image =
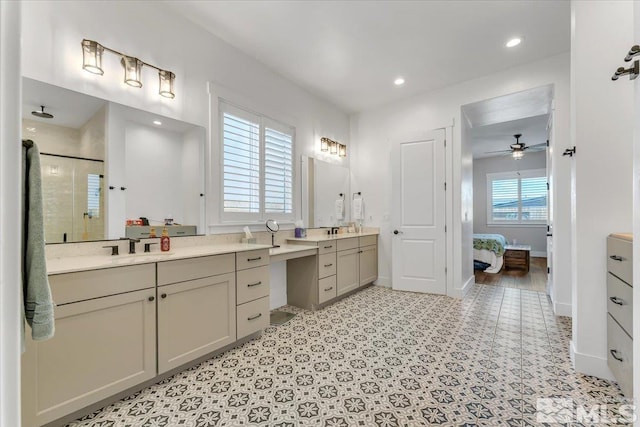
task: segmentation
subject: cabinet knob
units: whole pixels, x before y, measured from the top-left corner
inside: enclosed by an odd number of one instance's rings
[[[154,296],[150,296],[149,298],[148,296],[148,301],[152,302],[153,300],[154,302],[155,298]]]
[[[164,299],[168,296],[167,295],[166,293],[162,293],[161,296],[162,299]]]

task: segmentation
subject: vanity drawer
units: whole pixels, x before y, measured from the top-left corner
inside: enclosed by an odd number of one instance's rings
[[[141,265],[120,267],[54,275],[49,275],[49,280],[53,301],[58,305],[128,292],[155,287],[155,264],[143,264]]]
[[[161,262],[157,263],[158,286],[159,286],[223,274],[234,272],[235,268],[234,261],[234,254],[219,255],[193,258]]]
[[[612,273],[627,283],[631,285],[632,283],[632,242],[613,237],[607,237],[607,270]]]
[[[337,290],[336,275],[321,279],[318,281],[319,291],[319,299],[318,303],[321,304],[334,298],[337,296]]]
[[[237,272],[237,304],[241,304],[261,298],[269,295],[270,289],[270,276],[269,265],[255,268],[243,270]]]
[[[356,238],[350,238],[337,240],[337,251],[341,251],[346,250],[357,248],[359,247],[359,240],[356,236]]]
[[[324,254],[334,252],[335,254],[337,245],[336,244],[336,240],[332,240],[330,241],[322,241],[318,242],[318,253],[320,254]]]
[[[269,297],[265,297],[249,302],[237,306],[237,339],[241,338],[263,329],[269,326],[270,317],[269,302]]]
[[[242,270],[262,266],[269,265],[269,249],[258,249],[260,250],[255,250],[236,253],[236,270]]]
[[[319,278],[322,278],[336,274],[336,253],[326,253],[328,254],[318,255],[318,266]]]
[[[622,391],[627,398],[633,398],[633,389],[632,385],[633,371],[632,363],[633,359],[632,350],[632,340],[623,330],[610,315],[607,315],[607,324],[608,342],[607,355],[608,365],[612,371]]]
[[[610,314],[623,328],[632,337],[632,313],[633,301],[632,296],[633,292],[633,288],[613,275],[609,273],[607,276],[607,309]]]
[[[377,235],[370,235],[368,236],[363,236],[359,237],[359,246],[362,247],[366,246],[375,245],[377,242]]]

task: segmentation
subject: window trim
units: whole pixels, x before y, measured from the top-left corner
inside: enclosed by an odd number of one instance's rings
[[[527,227],[546,226],[548,219],[540,220],[524,220],[520,219],[514,220],[493,220],[493,188],[492,184],[494,180],[513,179],[518,179],[519,203],[519,217],[522,211],[521,200],[521,179],[525,178],[538,178],[543,177],[547,180],[547,174],[546,169],[530,169],[528,170],[490,173],[486,173],[486,199],[487,221],[487,226],[493,227],[500,226],[508,227],[513,226]],[[547,218],[548,216],[548,192],[547,190]]]
[[[274,219],[283,224],[294,223],[297,217],[297,194],[298,184],[296,180],[296,127],[239,105],[224,98],[218,96],[218,127],[219,149],[219,191],[220,196],[219,211],[220,225],[234,225],[262,223],[268,219]],[[233,212],[225,212],[224,205],[224,120],[225,113],[239,116],[248,120],[255,120],[259,123],[260,168],[259,180],[260,184],[259,212],[255,213]],[[265,213],[265,143],[265,131],[266,127],[284,133],[290,132],[292,140],[291,167],[292,177],[291,198],[292,209],[291,213]]]

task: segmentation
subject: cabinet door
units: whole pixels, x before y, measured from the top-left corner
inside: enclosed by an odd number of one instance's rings
[[[156,375],[156,305],[154,288],[63,305],[56,307],[55,336],[48,341],[32,341],[28,330],[25,339],[26,350],[22,357],[22,382],[23,426],[39,426],[85,407],[152,378]]]
[[[378,279],[378,268],[377,245],[360,248],[359,271],[360,282],[359,283],[361,287]]]
[[[211,352],[235,341],[236,337],[236,302],[235,273],[230,273],[158,287],[158,372],[163,373]]]
[[[358,254],[358,249],[353,249],[351,250],[341,251],[337,253],[337,269],[336,273],[337,291],[337,295],[341,295],[352,290],[356,289],[359,285]]]

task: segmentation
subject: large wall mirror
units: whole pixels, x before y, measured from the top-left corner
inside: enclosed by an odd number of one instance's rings
[[[349,168],[340,164],[331,163],[307,156],[302,156],[302,171],[301,182],[303,206],[303,217],[307,227],[329,227],[345,225],[349,222],[351,193],[350,192],[350,172]],[[342,216],[339,212],[340,200],[342,200]]]
[[[47,243],[73,242],[148,236],[150,226],[156,227],[159,235],[162,227],[170,219],[173,224],[169,229],[171,235],[191,235],[204,233],[205,210],[205,128],[125,106],[23,77],[22,138],[33,140],[38,146],[41,156],[42,180],[45,226],[45,239]],[[127,220],[138,220],[142,217],[148,220],[149,226],[129,225]]]

